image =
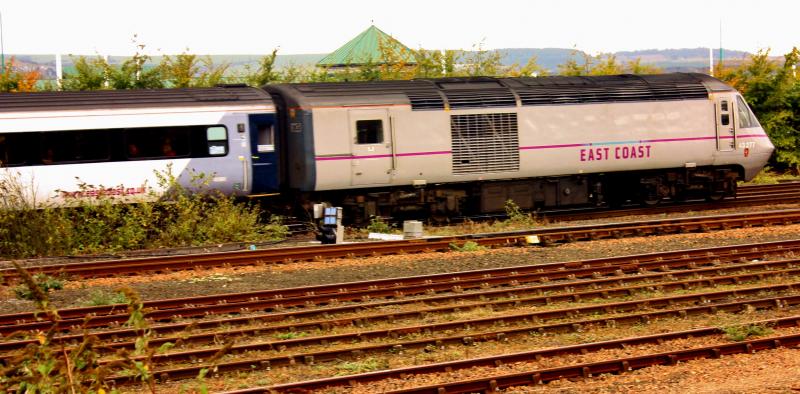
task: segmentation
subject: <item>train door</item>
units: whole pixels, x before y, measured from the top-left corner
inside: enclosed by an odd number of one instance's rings
[[[279,188],[279,184],[278,145],[276,129],[276,120],[274,114],[258,114],[256,115],[249,115],[250,140],[252,167],[252,193],[266,193],[277,192]]]
[[[729,96],[717,97],[716,108],[717,117],[716,122],[716,138],[718,151],[731,151],[735,149],[736,143],[736,134],[734,126],[733,109],[733,102]]]
[[[385,184],[391,181],[395,158],[392,131],[387,109],[371,109],[369,110],[350,110],[348,114],[349,120],[349,128],[351,136],[351,151],[353,157],[351,161],[352,185]]]

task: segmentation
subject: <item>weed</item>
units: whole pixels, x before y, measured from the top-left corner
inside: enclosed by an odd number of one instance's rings
[[[89,306],[98,306],[105,305],[120,304],[127,303],[128,300],[124,293],[120,292],[111,292],[100,290],[93,290],[89,296],[89,300],[85,304]]]
[[[486,248],[473,241],[467,241],[461,246],[455,243],[450,243],[450,249],[457,252],[474,252],[479,251],[487,249]]]
[[[509,224],[520,226],[534,226],[536,222],[535,218],[530,214],[524,213],[520,208],[513,200],[510,199],[506,201],[504,206],[506,214],[507,215]]]
[[[337,375],[348,374],[358,374],[388,368],[388,362],[384,360],[380,360],[375,358],[367,358],[366,360],[353,362],[345,362],[337,365],[336,368],[341,372]]]
[[[370,232],[381,233],[390,233],[392,230],[392,226],[385,222],[384,222],[382,218],[378,216],[376,216],[371,219],[369,224],[366,229]]]
[[[300,338],[306,335],[305,333],[300,333],[289,331],[291,332],[280,333],[276,334],[275,337],[280,340],[287,340],[291,339]]]
[[[43,293],[49,293],[50,290],[58,290],[63,289],[64,281],[46,274],[40,273],[34,275],[32,279]],[[18,299],[32,300],[36,297],[34,293],[31,289],[29,283],[24,282],[14,288],[14,293]]]
[[[727,339],[731,341],[738,342],[746,340],[752,337],[757,337],[771,334],[773,330],[767,326],[755,324],[751,324],[749,325],[742,325],[725,327],[721,329],[725,334]]]

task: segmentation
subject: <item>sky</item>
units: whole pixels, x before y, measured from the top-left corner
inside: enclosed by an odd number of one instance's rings
[[[7,54],[130,55],[135,52],[134,37],[148,55],[187,53],[200,54],[266,54],[278,47],[280,54],[330,53],[373,24],[411,48],[440,49],[470,49],[479,44],[485,49],[558,47],[579,49],[594,54],[628,50],[709,47],[719,47],[721,36],[723,48],[752,52],[770,47],[773,55],[783,54],[800,45],[800,0],[710,0],[631,1],[627,0],[564,1],[466,0],[333,1],[301,0],[282,1],[252,0],[197,1],[171,0],[100,1],[94,0],[0,0],[3,51]]]

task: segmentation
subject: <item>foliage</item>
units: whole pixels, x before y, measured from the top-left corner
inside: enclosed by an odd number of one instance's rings
[[[336,367],[340,372],[336,375],[346,375],[363,373],[383,369],[389,368],[389,364],[386,360],[374,358],[371,357],[361,361],[346,362],[338,363]]]
[[[62,88],[65,90],[79,90],[79,91],[103,89],[106,85],[106,70],[109,66],[103,58],[99,57],[90,60],[83,56],[78,57],[80,58],[74,60],[75,74],[65,73],[62,82]]]
[[[392,226],[384,221],[381,217],[377,216],[371,218],[370,223],[367,227],[367,231],[377,233],[390,233],[392,230]]]
[[[26,70],[15,65],[15,60],[13,57],[4,63],[2,72],[0,72],[0,92],[29,92],[35,90],[36,84],[40,77],[40,73],[36,70]]]
[[[800,181],[800,176],[787,173],[783,173],[775,172],[770,166],[766,166],[751,180],[747,183],[752,184],[776,184],[782,182],[787,182],[791,181],[796,182]]]
[[[753,324],[748,325],[732,326],[723,328],[722,330],[725,334],[728,340],[737,342],[746,340],[752,337],[757,337],[771,334],[773,332],[770,328],[763,325]]]
[[[715,73],[718,77],[732,84],[743,95],[776,148],[776,152],[771,163],[773,167],[779,170],[791,170],[797,173],[800,168],[800,116],[796,116],[800,111],[800,83],[795,75],[796,70],[792,68],[800,63],[800,50],[794,49],[784,56],[783,64],[777,63],[770,59],[769,50],[763,50],[751,56],[739,66],[732,68],[719,67]]]
[[[101,290],[95,290],[90,293],[89,300],[85,303],[90,306],[97,306],[117,304],[128,303],[128,299],[123,292],[119,291],[114,292],[110,292]]]
[[[275,61],[278,49],[276,47],[271,54],[265,56],[260,59],[258,68],[247,77],[247,81],[249,85],[259,87],[276,81],[279,79],[279,75],[275,69]],[[250,71],[249,66],[247,71]]]
[[[455,243],[450,243],[450,249],[457,252],[474,252],[479,251],[487,249],[486,248],[473,241],[467,241],[461,246]]]
[[[46,292],[42,291],[43,286],[36,277],[32,276],[17,264],[14,264],[23,282],[31,290],[32,297],[39,311],[44,312],[46,319],[53,323],[49,331],[33,333],[38,341],[11,355],[0,368],[0,389],[4,392],[35,393],[66,393],[87,392],[92,393],[115,392],[105,378],[115,374],[133,375],[146,383],[150,392],[155,392],[154,381],[151,374],[145,374],[151,368],[148,359],[139,362],[123,352],[118,362],[99,364],[100,356],[96,349],[98,342],[97,337],[85,332],[80,343],[68,346],[64,343],[54,340],[58,330],[59,314],[51,305]],[[131,312],[129,324],[138,330],[137,344],[147,344],[142,338],[148,326],[141,312],[142,306],[138,296],[131,290],[123,290],[130,297],[128,307]]]
[[[520,226],[534,226],[536,222],[535,218],[530,214],[523,212],[517,204],[512,200],[510,199],[505,202],[504,207],[509,224]]]
[[[0,173],[0,256],[21,257],[105,252],[139,248],[170,247],[230,242],[250,242],[285,238],[289,231],[278,216],[266,218],[256,205],[242,203],[209,188],[211,175],[193,174],[193,188],[184,188],[168,170],[157,174],[160,178],[161,188],[168,191],[160,201],[141,200],[135,203],[121,204],[117,197],[100,193],[94,198],[76,198],[72,208],[57,208],[36,201],[34,180],[24,181],[20,175],[7,171]],[[79,184],[81,190],[106,190],[101,186]]]
[[[42,273],[38,273],[33,276],[33,279],[36,283],[40,291],[46,294],[51,290],[58,290],[63,289],[64,281]],[[35,296],[35,291],[30,288],[28,283],[22,283],[14,288],[14,294],[18,299],[33,300]]]

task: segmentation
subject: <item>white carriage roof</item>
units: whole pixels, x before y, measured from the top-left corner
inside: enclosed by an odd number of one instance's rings
[[[155,89],[127,90],[110,90],[58,92],[4,93],[0,94],[0,112],[58,111],[72,110],[138,108],[226,106],[272,104],[271,98],[264,90],[240,85],[209,88]]]
[[[571,76],[561,76],[526,78],[498,78],[484,77],[428,79],[396,81],[282,84],[264,86],[267,91],[278,93],[290,99],[287,105],[304,107],[373,104],[409,104],[413,110],[431,110],[471,108],[508,107],[538,105],[582,103],[707,99],[710,92],[731,91],[735,89],[705,74],[687,73],[673,73],[653,75]]]

